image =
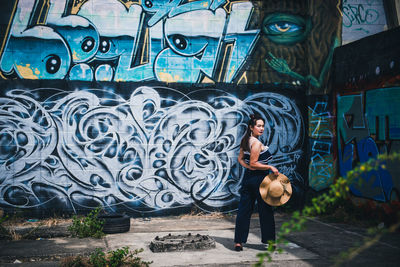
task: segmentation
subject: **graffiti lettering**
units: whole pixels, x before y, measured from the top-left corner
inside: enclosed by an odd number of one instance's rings
[[[342,25],[342,39],[343,43],[351,42],[365,37],[371,35],[384,31],[387,24],[384,5],[382,0],[373,1],[367,0],[352,0],[343,2],[342,13],[343,20]]]
[[[309,175],[310,186],[317,191],[327,188],[332,183],[335,176],[335,170],[336,168],[335,161],[332,154],[332,140],[333,136],[331,128],[332,126],[332,117],[328,108],[328,101],[323,98],[318,98],[315,103],[313,108],[309,107],[308,115],[309,119],[309,133],[311,148],[311,153]]]
[[[331,119],[332,117],[327,108],[328,103],[325,101],[318,101],[317,103],[316,101],[314,108],[310,109],[311,113],[310,115],[310,119],[309,124],[310,122],[309,130],[311,134],[311,137],[316,138],[332,138],[333,134],[330,129]]]
[[[339,157],[340,175],[345,176],[358,162],[365,162],[372,158],[376,158],[379,153],[377,142],[383,140],[390,142],[398,138],[398,131],[399,127],[398,122],[395,118],[398,117],[399,108],[394,103],[393,98],[399,98],[399,88],[387,88],[368,91],[364,95],[338,96],[338,114],[344,114],[340,118],[338,115],[338,143],[343,145],[339,145]],[[373,170],[363,175],[364,182],[362,185],[354,184],[351,187],[352,192],[356,195],[375,199],[381,201],[388,201],[389,197],[394,185],[394,181],[388,170],[380,168],[377,170]],[[390,122],[385,119],[389,114],[391,119]],[[391,151],[388,148],[385,152]],[[363,103],[365,103],[365,110],[363,104]]]
[[[312,170],[318,173],[316,174],[325,177],[325,179],[319,181],[319,183],[325,183],[329,181],[325,181],[331,178],[331,174],[332,162],[326,161],[326,158],[323,157],[319,154],[317,154],[312,157],[312,162],[314,162],[315,163],[311,166],[316,170]]]
[[[230,9],[225,9],[226,0],[211,0],[193,1],[181,4],[181,0],[168,1],[162,0],[126,4],[118,0],[90,0],[72,3],[68,0],[47,0],[48,6],[40,0],[22,0],[17,2],[16,11],[11,22],[11,30],[1,60],[0,69],[4,75],[10,77],[15,74],[22,79],[62,79],[92,81],[140,81],[155,80],[167,82],[181,82],[200,83],[205,79],[210,82],[232,82],[240,72],[248,55],[252,50],[260,30],[247,30],[247,25],[254,7],[250,1],[229,3]],[[36,22],[30,18],[41,17]],[[23,45],[29,41],[30,46]],[[198,17],[205,18],[198,21]]]
[[[333,156],[330,151],[331,143],[330,141],[325,141],[323,142],[319,141],[311,140],[312,150],[312,155],[310,159],[309,174],[309,180],[310,185],[314,190],[319,191],[328,187],[333,183],[335,177],[336,169],[336,164]],[[325,148],[321,149],[317,147],[322,144],[324,144]]]
[[[312,146],[312,151],[314,152],[318,152],[327,153],[327,154],[331,153],[331,142],[317,141],[315,141]]]
[[[376,140],[387,141],[400,139],[400,107],[397,105],[391,105],[387,103],[397,103],[397,101],[400,101],[400,91],[398,87],[390,88],[369,91],[366,93],[366,112],[365,110],[366,118],[369,122],[368,125],[369,131],[371,135],[376,135]]]
[[[352,27],[354,23],[355,24],[372,24],[378,20],[379,16],[379,15],[378,11],[370,8],[366,8],[363,4],[354,5],[350,4],[347,4],[343,6],[343,15],[344,13],[343,22],[343,26],[348,27]]]
[[[344,96],[340,97],[340,108],[338,105],[338,115],[337,119],[338,123],[338,130],[342,139],[346,144],[351,142],[354,138],[361,138],[368,135],[368,131],[364,117],[363,113],[364,107],[362,100],[363,96],[361,95],[353,95],[349,96]]]
[[[36,0],[22,0],[15,3],[17,4],[13,18],[9,36],[6,43],[3,54],[1,56],[0,69],[6,75],[10,75],[17,74],[19,78],[28,79],[61,79],[65,78],[70,67],[71,55],[63,37],[52,28],[44,25],[38,25],[30,26],[29,21],[36,4]],[[25,45],[29,42],[29,46]]]

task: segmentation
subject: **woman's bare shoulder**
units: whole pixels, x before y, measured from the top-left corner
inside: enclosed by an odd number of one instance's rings
[[[251,136],[249,140],[250,149],[251,147],[252,149],[253,145],[257,145],[257,146],[261,145],[262,147],[262,145],[261,141],[256,138],[252,136]]]

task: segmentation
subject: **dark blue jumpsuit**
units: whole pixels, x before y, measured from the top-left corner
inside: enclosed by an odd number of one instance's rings
[[[261,242],[266,244],[270,240],[275,240],[275,224],[273,211],[271,206],[270,206],[263,201],[259,192],[259,187],[263,179],[268,173],[268,171],[262,170],[252,170],[246,169],[244,175],[240,191],[241,196],[238,208],[236,222],[234,242],[237,243],[246,243],[249,233],[250,219],[253,212],[256,200],[258,208],[261,231]],[[271,154],[266,146],[263,151],[260,152],[258,162],[265,164],[271,159]],[[247,164],[249,164],[250,158],[250,152],[244,152],[244,159]]]

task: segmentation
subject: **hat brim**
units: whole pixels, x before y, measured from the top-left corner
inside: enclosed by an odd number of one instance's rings
[[[269,173],[263,180],[260,185],[259,190],[260,194],[262,198],[268,205],[273,206],[280,206],[288,202],[292,194],[292,187],[290,181],[288,177],[281,173],[278,174],[280,175],[274,175],[273,173]],[[282,183],[285,187],[284,193],[281,197],[275,198],[268,194],[269,190],[269,186],[273,180],[277,180],[276,179]]]

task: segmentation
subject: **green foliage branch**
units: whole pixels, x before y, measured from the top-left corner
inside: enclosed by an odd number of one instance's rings
[[[69,226],[68,229],[72,236],[82,238],[88,237],[101,238],[105,235],[103,231],[103,227],[104,221],[99,219],[98,216],[102,208],[98,207],[90,212],[87,216],[78,216],[74,215],[72,219],[72,225]]]
[[[270,261],[272,260],[272,254],[275,250],[280,253],[284,250],[277,248],[277,244],[286,244],[287,242],[286,238],[291,232],[300,231],[304,229],[307,218],[322,214],[327,211],[327,209],[339,201],[349,197],[349,185],[357,182],[360,186],[363,181],[362,174],[379,168],[386,169],[385,161],[396,161],[400,160],[400,152],[394,152],[389,155],[385,154],[381,154],[376,159],[372,159],[355,167],[354,169],[347,172],[346,177],[339,177],[329,188],[328,192],[325,193],[313,198],[310,205],[306,206],[300,211],[294,211],[289,221],[283,223],[275,241],[269,241],[267,250],[264,252],[256,254],[259,259],[255,266],[260,267],[262,266],[266,258]],[[338,259],[337,263],[341,262],[346,258],[351,258],[353,257],[363,250],[369,247],[381,237],[386,232],[393,231],[398,228],[400,223],[392,225],[389,229],[377,228],[379,229],[370,229],[369,232],[372,236],[365,239],[364,244],[348,252],[344,252]],[[396,217],[400,217],[398,213]]]

